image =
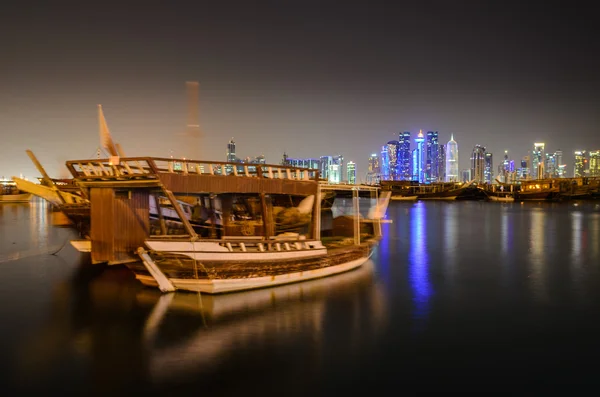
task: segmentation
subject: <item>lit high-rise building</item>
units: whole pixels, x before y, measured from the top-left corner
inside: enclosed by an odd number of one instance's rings
[[[485,162],[484,179],[486,183],[491,184],[493,181],[493,154],[489,152],[485,152]]]
[[[390,174],[389,163],[387,145],[383,145],[381,149],[380,156],[380,179],[383,180],[390,180]]]
[[[437,181],[441,182],[445,181],[446,177],[446,145],[442,144],[439,144],[438,148],[437,165]]]
[[[349,184],[356,184],[356,166],[354,162],[350,161],[347,164],[346,168],[347,172],[347,180]]]
[[[411,147],[410,143],[411,133],[409,132],[402,132],[404,133],[399,133],[399,137],[398,142],[399,142],[398,155],[398,179],[403,180],[411,180],[411,164],[412,156],[410,147]]]
[[[236,146],[234,141],[232,137],[227,146],[226,161],[229,162],[237,162],[236,151]]]
[[[399,145],[400,147],[399,141],[393,140],[388,142],[386,146],[387,148],[387,157],[389,164],[389,174],[390,180],[395,180],[399,179],[398,176],[398,163]]]
[[[588,175],[589,170],[589,166],[587,157],[587,153],[584,149],[583,151],[574,151],[575,158],[574,165],[574,177],[583,177]]]
[[[426,183],[430,183],[438,181],[438,163],[437,165],[438,157],[438,131],[428,131],[426,135],[425,149],[424,164],[424,179]]]
[[[368,162],[368,171],[366,177],[366,184],[375,184],[379,183],[380,167],[379,159],[378,154],[374,153],[370,155]]]
[[[600,150],[594,150],[596,151],[591,151],[589,154],[589,176],[594,177],[600,177]]]
[[[565,168],[566,170],[566,165],[563,164],[563,154],[562,150],[556,150],[554,154],[556,166],[556,169],[555,173],[558,178],[562,178],[566,177]]]
[[[425,140],[421,129],[415,141],[416,148],[412,151],[413,157],[413,165],[412,169],[413,177],[412,179],[420,183],[424,183],[427,181],[425,180],[424,165],[425,151],[424,142]]]
[[[544,176],[545,151],[545,143],[534,143],[534,148],[531,154],[532,160],[531,171],[530,169],[532,179],[542,179]]]
[[[471,176],[473,180],[478,183],[482,183],[486,182],[485,177],[486,160],[485,155],[485,147],[480,145],[476,145],[472,151],[471,160]]]
[[[446,175],[445,180],[448,182],[456,182],[459,180],[458,165],[458,147],[457,143],[453,138],[453,134],[451,134],[451,138],[446,145],[446,166],[445,164],[446,171]]]
[[[320,159],[320,178],[323,179],[329,180],[329,178],[330,172],[329,174],[330,167],[333,163],[333,156],[321,156]]]

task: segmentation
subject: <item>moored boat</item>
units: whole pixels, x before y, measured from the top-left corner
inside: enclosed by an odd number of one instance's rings
[[[380,197],[378,187],[359,185],[332,185],[320,183],[317,170],[275,165],[258,165],[155,158],[124,158],[115,163],[114,159],[69,161],[67,166],[81,187],[88,190],[93,207],[111,209],[101,213],[91,212],[91,252],[93,262],[125,263],[143,284],[157,287],[164,291],[182,290],[217,293],[259,288],[318,278],[351,270],[366,262],[381,236],[381,227],[391,192],[383,192]],[[175,235],[156,229],[150,234],[148,196],[165,196],[177,213],[183,226],[181,234]],[[205,222],[201,231],[196,230],[175,203],[182,198],[194,198],[202,207],[204,220],[214,220],[218,210],[222,215],[222,222]],[[321,210],[321,197],[335,195],[332,206]],[[127,256],[136,251],[142,261],[133,261]],[[174,161],[183,164],[181,168],[172,166]],[[132,162],[141,163],[141,167],[133,167]],[[112,174],[104,171],[113,168]]]
[[[30,202],[33,196],[32,194],[19,190],[15,183],[11,180],[2,179],[0,182],[0,203],[26,203]]]
[[[392,195],[390,199],[394,201],[416,201],[418,197],[417,195]]]

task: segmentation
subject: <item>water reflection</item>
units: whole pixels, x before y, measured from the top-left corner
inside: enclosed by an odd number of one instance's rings
[[[411,237],[409,257],[409,278],[411,287],[413,291],[414,313],[414,317],[418,319],[424,319],[428,316],[429,308],[429,299],[432,293],[432,289],[429,279],[429,260],[427,248],[426,209],[425,203],[419,202],[413,206],[410,220],[411,228]]]
[[[44,253],[55,252],[64,246],[67,238],[73,234],[71,229],[59,229],[50,227],[48,220],[50,216],[49,208],[45,200],[34,198],[30,203],[0,203],[0,227],[4,232],[0,241],[0,263],[11,261]]]
[[[445,264],[444,269],[448,277],[448,280],[453,281],[455,275],[457,262],[458,240],[459,229],[458,228],[458,213],[455,206],[446,206],[443,219],[444,221],[443,227],[444,255],[443,259]]]
[[[287,354],[312,355],[313,367],[322,364],[322,352],[333,346],[347,350],[360,349],[363,340],[376,340],[384,328],[388,315],[384,297],[373,276],[373,262],[369,261],[358,269],[332,277],[267,289],[215,296],[186,293],[163,294],[153,289],[141,288],[126,269],[110,268],[100,275],[79,277],[71,283],[57,288],[50,322],[30,336],[19,351],[20,362],[18,378],[24,382],[27,377],[53,372],[53,365],[67,359],[88,362],[93,387],[102,388],[103,379],[110,378],[111,388],[140,380],[157,383],[177,381],[184,378],[194,382],[197,374],[227,370],[231,360],[242,360],[259,348],[265,351],[284,350]],[[252,363],[237,363],[251,372],[266,364],[256,355]],[[306,365],[307,356],[297,363],[289,362],[281,371],[285,374],[295,366]]]
[[[584,215],[578,211],[574,211],[570,213],[571,223],[571,260],[574,268],[579,269],[581,265],[582,259],[582,241],[584,238],[583,227],[583,219]]]
[[[546,249],[545,235],[546,231],[546,214],[542,208],[534,208],[531,213],[529,241],[529,261],[531,265],[530,278],[534,294],[538,300],[545,301],[549,298],[545,279]]]

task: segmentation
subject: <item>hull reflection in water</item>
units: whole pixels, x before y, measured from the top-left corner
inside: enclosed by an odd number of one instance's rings
[[[145,289],[138,294],[138,304],[154,307],[144,326],[144,340],[149,351],[148,371],[151,379],[156,382],[166,381],[183,377],[193,371],[216,371],[220,362],[242,350],[249,350],[253,347],[282,337],[294,339],[310,336],[312,350],[321,341],[329,299],[337,297],[352,298],[351,322],[355,325],[344,331],[352,335],[352,339],[360,340],[366,323],[373,333],[382,328],[385,316],[384,298],[373,280],[373,261],[369,261],[359,269],[324,279],[266,289],[222,295],[208,295],[177,293],[164,295],[155,290]],[[170,337],[163,330],[176,329],[179,335],[184,331],[180,327],[191,322],[181,319],[186,316],[195,318],[193,328],[186,338]],[[161,347],[165,340],[176,343]],[[366,306],[360,302],[369,302]]]

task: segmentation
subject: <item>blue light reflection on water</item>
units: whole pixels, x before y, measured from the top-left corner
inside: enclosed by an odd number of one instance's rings
[[[429,310],[429,300],[433,292],[429,276],[429,258],[427,249],[426,210],[425,203],[419,202],[413,206],[410,220],[411,230],[411,235],[410,249],[408,261],[409,267],[409,280],[411,288],[413,292],[414,314],[414,319],[424,319],[428,316]]]

